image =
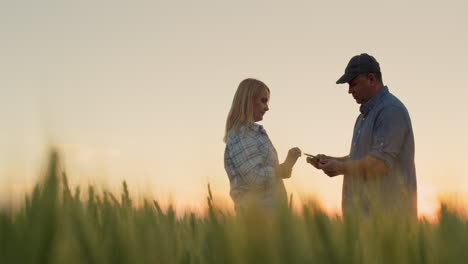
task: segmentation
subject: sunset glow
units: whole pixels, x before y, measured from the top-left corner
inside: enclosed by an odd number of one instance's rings
[[[112,1],[56,3],[52,1],[23,5],[14,1],[6,1],[0,5],[1,32],[0,55],[1,118],[0,127],[0,199],[3,203],[22,198],[40,178],[49,147],[54,146],[61,152],[63,166],[73,186],[97,185],[115,192],[120,191],[122,181],[126,180],[137,197],[153,197],[167,203],[173,202],[179,210],[205,208],[208,182],[219,204],[232,211],[228,179],[223,166],[223,128],[237,84],[244,78],[253,77],[264,81],[271,89],[270,108],[262,122],[278,152],[280,160],[284,159],[289,148],[298,146],[304,152],[341,156],[348,154],[354,122],[359,113],[359,107],[347,92],[347,86],[334,84],[351,57],[362,52],[374,55],[381,65],[384,82],[409,110],[415,135],[419,215],[431,218],[435,217],[442,195],[458,193],[464,202],[468,193],[468,179],[465,164],[468,159],[468,105],[465,101],[468,97],[468,66],[467,1],[425,1],[423,6],[416,2],[392,1],[381,10],[371,1],[347,3],[338,11],[333,2],[272,3],[260,1],[240,1],[221,3],[214,1],[179,2],[143,1],[126,5]],[[331,214],[340,213],[342,177],[329,178],[306,163],[302,156],[293,171],[293,176],[284,182],[297,203],[316,198]]]

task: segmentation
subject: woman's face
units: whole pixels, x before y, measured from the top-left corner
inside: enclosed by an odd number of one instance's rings
[[[265,113],[269,110],[268,106],[269,100],[269,92],[267,89],[263,89],[263,91],[258,94],[254,99],[253,112],[254,117],[254,121],[257,122],[263,120],[263,117]]]

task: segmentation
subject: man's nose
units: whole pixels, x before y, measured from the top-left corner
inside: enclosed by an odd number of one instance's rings
[[[351,94],[352,94],[352,88],[350,86],[348,89],[348,93]]]
[[[268,103],[267,105],[266,103],[265,110],[266,111],[270,110],[269,109]]]

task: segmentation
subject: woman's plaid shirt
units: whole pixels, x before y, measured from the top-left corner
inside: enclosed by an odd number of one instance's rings
[[[285,188],[282,179],[277,172],[279,166],[277,153],[270,140],[264,128],[260,125],[253,123],[250,127],[242,126],[237,134],[232,129],[228,134],[224,156],[224,165],[230,181],[230,194],[237,208],[247,201],[258,203],[259,205],[268,207],[278,205],[276,204],[287,200]]]

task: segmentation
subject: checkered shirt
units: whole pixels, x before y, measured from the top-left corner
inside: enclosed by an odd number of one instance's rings
[[[279,166],[277,153],[270,140],[264,128],[261,125],[253,124],[249,127],[244,126],[240,128],[238,133],[232,130],[228,134],[224,156],[224,165],[230,181],[230,194],[237,208],[247,201],[257,203],[261,206],[268,207],[274,206],[283,201],[287,200],[286,193],[282,179],[277,172]]]

